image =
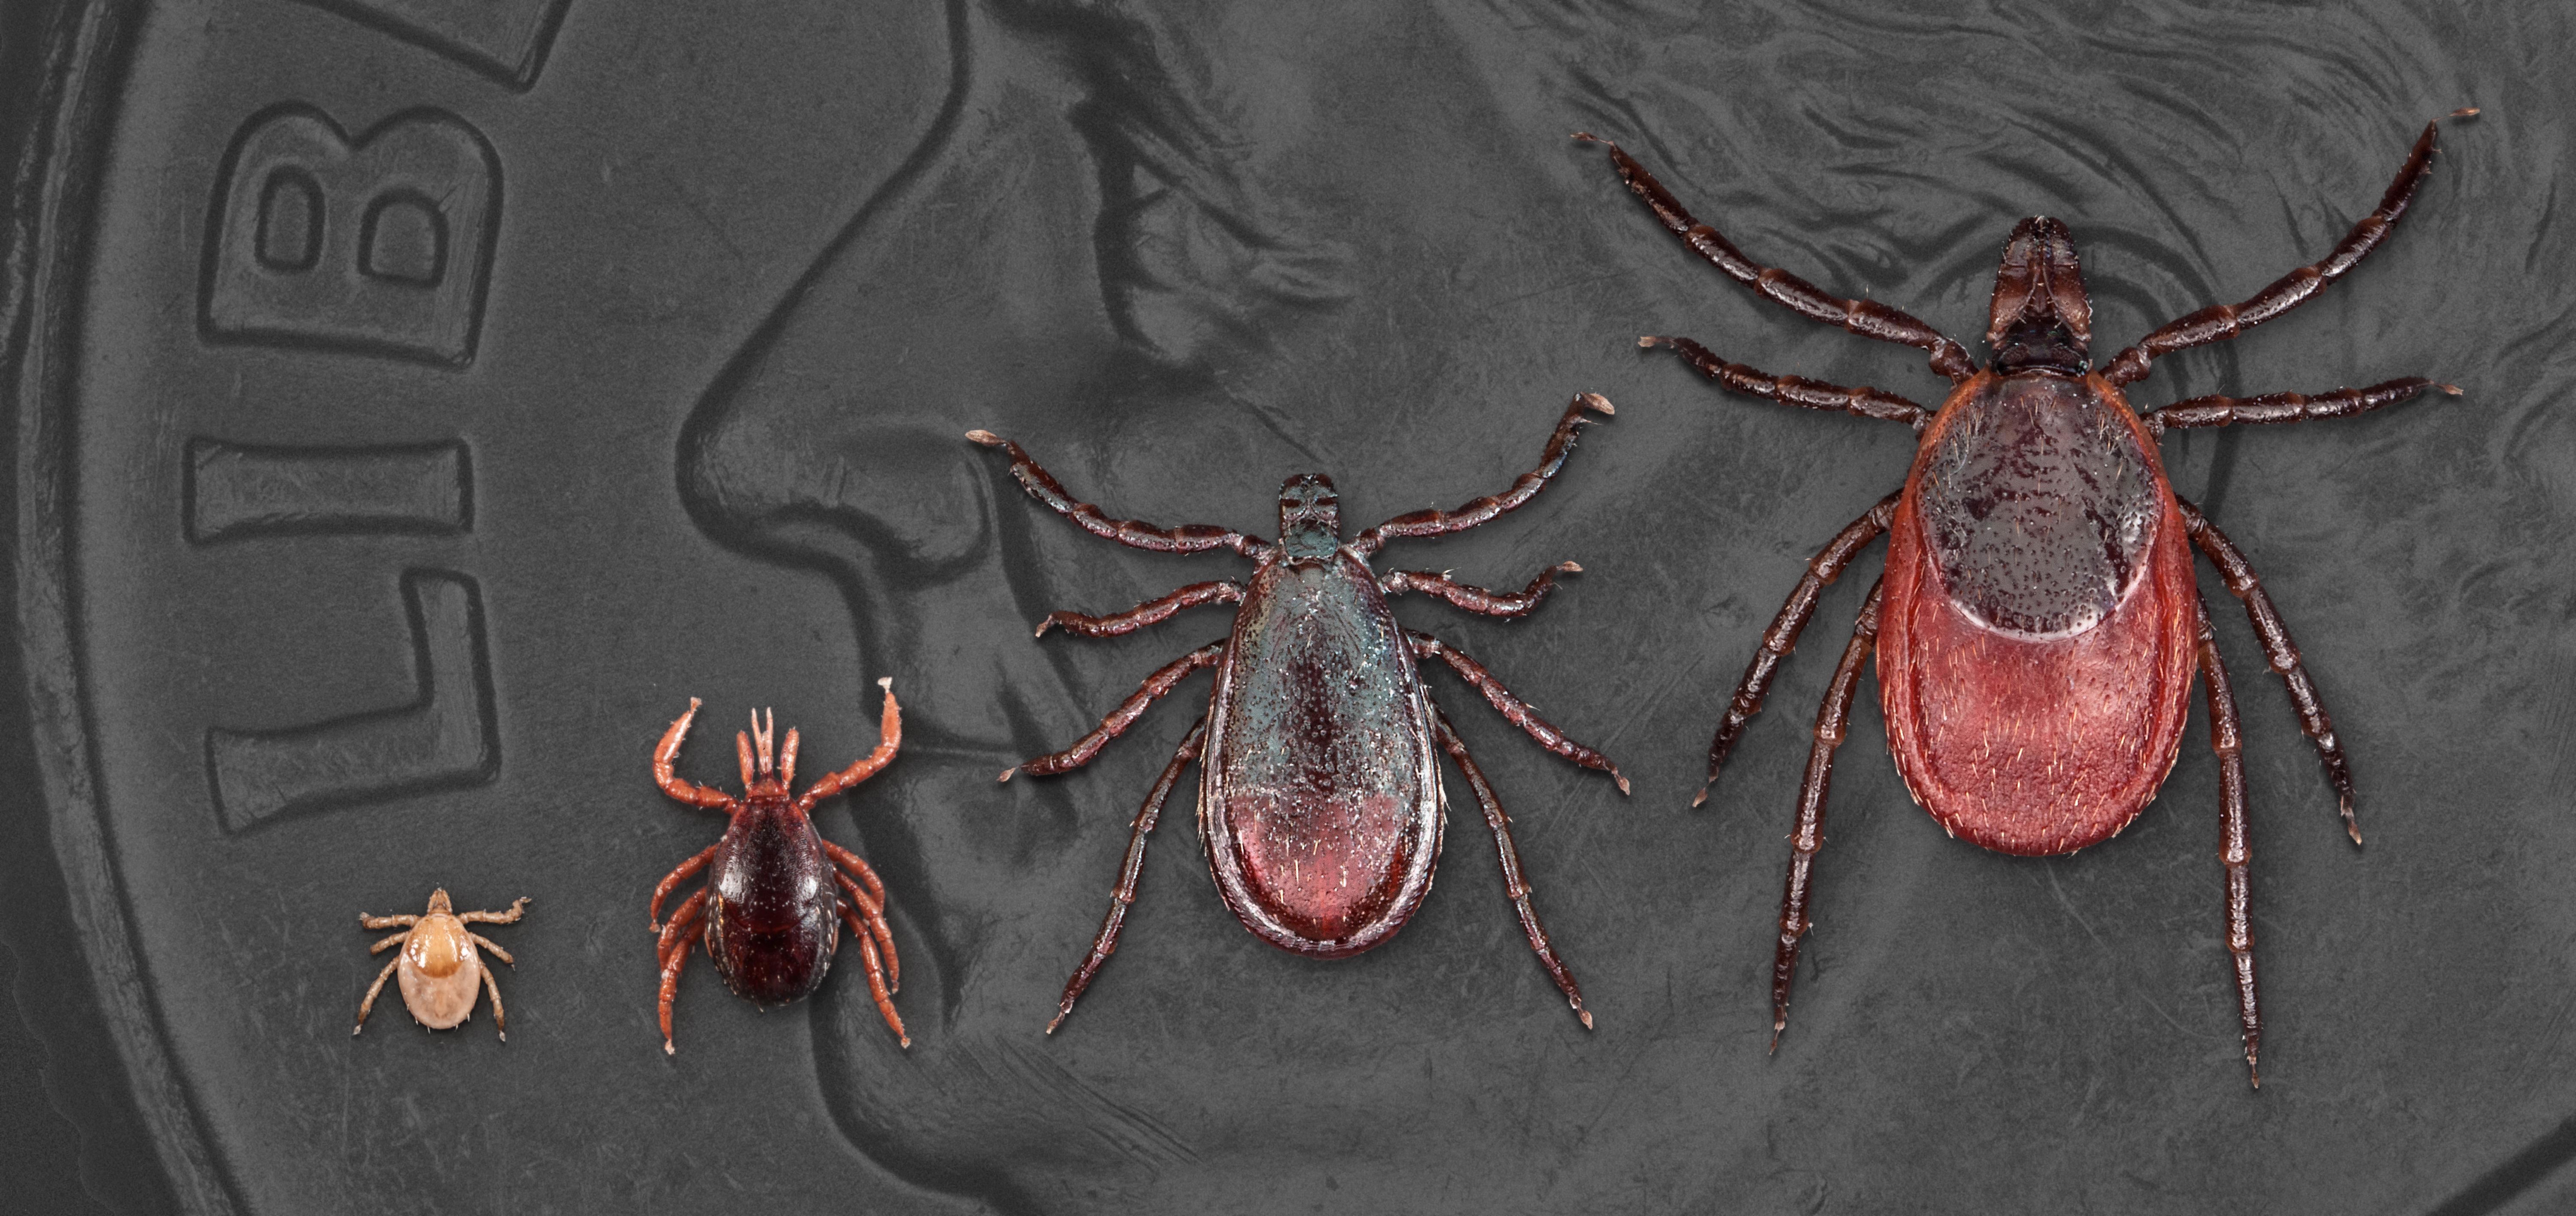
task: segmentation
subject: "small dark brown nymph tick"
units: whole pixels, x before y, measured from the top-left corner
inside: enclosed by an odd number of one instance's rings
[[[731,819],[721,840],[673,869],[655,888],[648,911],[649,927],[657,934],[661,979],[658,1009],[667,1054],[673,1052],[671,1015],[680,975],[690,949],[702,936],[714,966],[732,992],[763,1007],[797,1001],[820,987],[836,951],[839,926],[846,922],[860,946],[872,996],[884,1021],[907,1049],[910,1041],[890,999],[899,985],[899,969],[881,880],[861,857],[818,836],[809,815],[816,803],[864,781],[893,760],[901,741],[900,711],[888,678],[877,681],[884,692],[880,742],[868,757],[817,782],[802,795],[791,795],[800,738],[792,727],[773,761],[774,716],[753,715],[754,735],[737,732],[737,755],[745,793],[739,798],[677,778],[672,768],[700,701],[670,725],[653,754],[653,776],[664,793],[681,802],[727,812]],[[657,918],[663,902],[678,885],[704,867],[709,881],[679,905],[667,926]]]
[[[2166,480],[2155,442],[2164,429],[2341,417],[2396,404],[2438,384],[2418,376],[2315,395],[2208,396],[2137,413],[2119,389],[2146,376],[2153,358],[2229,338],[2295,307],[2350,270],[2391,232],[2431,165],[2437,122],[2428,124],[2381,201],[2323,261],[2297,269],[2240,304],[2205,307],[2155,330],[2096,373],[2089,360],[2090,308],[2070,230],[2051,217],[2024,219],[2007,242],[1991,302],[1988,367],[1920,320],[1872,301],[1839,300],[1786,272],[1752,263],[1712,228],[1695,220],[1636,160],[1602,140],[1623,180],[1686,247],[1765,298],[1856,334],[1928,350],[1932,369],[1956,385],[1937,412],[1873,388],[1848,389],[1726,362],[1690,339],[1649,336],[1728,389],[1793,405],[1908,423],[1922,438],[1907,482],[1842,531],[1812,562],[1750,663],[1709,751],[1711,781],[1815,608],[1822,589],[1879,533],[1890,535],[1886,574],[1868,595],[1819,714],[1800,801],[1773,969],[1774,1048],[1785,1025],[1833,763],[1860,668],[1874,653],[1892,753],[1910,793],[1951,833],[2006,854],[2064,854],[2116,835],[2154,795],[2177,757],[2195,667],[2204,683],[2221,777],[2227,934],[2249,1076],[2258,1087],[2259,1012],[2253,963],[2245,787],[2235,702],[2193,574],[2192,548],[2209,557],[2244,606],[2338,794],[2345,827],[2358,845],[2346,758],[2286,629],[2241,552]]]

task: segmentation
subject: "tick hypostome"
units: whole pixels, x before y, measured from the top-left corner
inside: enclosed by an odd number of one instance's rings
[[[1203,603],[1237,604],[1231,633],[1159,669],[1095,730],[1067,749],[1009,769],[1047,776],[1080,767],[1197,667],[1217,668],[1210,709],[1190,729],[1136,816],[1113,900],[1091,950],[1066,986],[1049,1033],[1060,1024],[1113,951],[1138,887],[1147,839],[1185,765],[1200,759],[1199,825],[1213,879],[1224,902],[1253,934],[1279,948],[1318,959],[1352,956],[1386,941],[1413,914],[1431,884],[1445,820],[1445,797],[1433,745],[1448,752],[1468,782],[1495,840],[1506,889],[1533,951],[1587,1028],[1593,1018],[1536,916],[1503,807],[1420,679],[1419,661],[1444,661],[1512,722],[1561,757],[1627,782],[1601,753],[1567,739],[1459,649],[1396,623],[1385,597],[1420,590],[1485,616],[1518,617],[1533,611],[1572,561],[1541,572],[1519,593],[1502,593],[1457,583],[1437,571],[1372,572],[1367,562],[1386,540],[1459,532],[1516,509],[1539,493],[1560,468],[1588,411],[1613,413],[1605,398],[1583,393],[1566,409],[1537,466],[1502,493],[1449,510],[1405,514],[1343,542],[1333,482],[1318,473],[1290,477],[1281,488],[1277,542],[1213,526],[1164,527],[1108,519],[1093,505],[1076,501],[1016,444],[979,429],[966,437],[1011,455],[1011,471],[1032,496],[1092,534],[1137,548],[1176,554],[1228,548],[1256,562],[1249,580],[1197,583],[1109,617],[1057,611],[1040,624],[1095,638],[1123,634]]]
[[[398,976],[398,986],[406,1008],[427,1029],[449,1029],[467,1020],[479,996],[488,991],[500,1040],[506,1042],[506,1022],[497,983],[478,955],[478,947],[515,967],[515,960],[505,949],[465,927],[469,923],[509,924],[519,920],[530,898],[520,897],[507,912],[472,911],[455,913],[444,888],[434,890],[423,915],[359,916],[365,929],[403,928],[371,946],[371,955],[400,945],[402,951],[385,965],[363,997],[352,1033],[359,1034],[387,978]]]
[[[2245,792],[2235,703],[2193,575],[2192,548],[2210,558],[2245,609],[2327,771],[2353,842],[2359,843],[2346,760],[2293,643],[2243,555],[2191,504],[2175,496],[2160,465],[2155,440],[2165,429],[2340,417],[2399,403],[2437,384],[2417,376],[2311,396],[2200,397],[2137,414],[2120,392],[2162,355],[2225,339],[2292,309],[2347,272],[2388,235],[2430,167],[2438,121],[2428,124],[2381,201],[2323,261],[2297,269],[2240,304],[2205,307],[2155,330],[2096,373],[2089,362],[2090,308],[2069,229],[2050,217],[2024,219],[2005,246],[1990,309],[1988,366],[1916,318],[1872,301],[1840,300],[1783,271],[1754,264],[1710,227],[1695,220],[1635,159],[1603,140],[1622,180],[1689,249],[1768,300],[1863,336],[1921,348],[1955,386],[1937,412],[1873,388],[1849,389],[1729,363],[1689,339],[1648,336],[1727,389],[1792,405],[1906,422],[1922,437],[1906,484],[1845,528],[1817,557],[1760,643],[1710,747],[1711,781],[1830,582],[1881,531],[1890,537],[1886,573],[1868,595],[1819,713],[1799,806],[1772,978],[1775,1046],[1785,1024],[1833,763],[1861,664],[1875,653],[1891,751],[1910,792],[1949,832],[2003,853],[2062,854],[2116,835],[2152,797],[2177,756],[2195,667],[2204,682],[2220,769],[2227,930],[2249,1077],[2257,1087],[2260,1027],[2252,949]]]
[[[667,1053],[673,1051],[671,1018],[679,978],[690,949],[701,937],[720,976],[735,994],[764,1007],[800,1000],[821,985],[836,952],[839,927],[846,922],[860,947],[876,1007],[903,1047],[910,1042],[892,1002],[900,974],[881,881],[865,860],[817,835],[809,815],[816,803],[868,779],[894,758],[901,740],[900,711],[888,678],[877,681],[884,692],[880,742],[868,757],[815,783],[803,795],[791,795],[800,736],[791,727],[773,761],[774,716],[753,715],[753,734],[737,733],[737,754],[744,793],[740,798],[678,778],[672,768],[700,701],[671,724],[653,753],[653,776],[664,793],[690,805],[725,811],[731,818],[723,838],[669,872],[653,891],[648,917],[659,944],[659,1019]],[[709,871],[708,882],[679,905],[667,925],[658,920],[661,904],[679,884],[703,868]]]

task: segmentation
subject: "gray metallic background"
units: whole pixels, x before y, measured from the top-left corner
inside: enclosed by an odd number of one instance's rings
[[[14,187],[6,320],[15,629],[0,839],[0,1205],[55,1211],[1366,1211],[2545,1212],[2576,1204],[2576,820],[2568,816],[2576,307],[2567,219],[2571,22],[2554,4],[1778,6],[896,4],[551,6],[533,57],[481,68],[418,38],[431,0],[224,0],[146,5],[23,2],[5,12]],[[2329,388],[2422,373],[2467,390],[2348,421],[2168,437],[2166,467],[2263,572],[2353,757],[2366,850],[2344,841],[2320,770],[2232,600],[2203,573],[2247,720],[2267,1085],[2245,1088],[2222,944],[2215,777],[2199,707],[2164,795],[2120,838],[2067,859],[2010,859],[1943,838],[1887,763],[1872,682],[1843,756],[1794,1024],[1767,1057],[1769,943],[1811,713],[1878,556],[1840,584],[1704,810],[1687,809],[1723,698],[1808,554],[1903,478],[1904,428],[1724,396],[1636,335],[1677,332],[1762,369],[1939,399],[1921,355],[1802,322],[1686,256],[1570,131],[1617,138],[1756,260],[1906,309],[1972,344],[2012,222],[2046,212],[2073,226],[2094,298],[2098,355],[2321,256],[2376,199],[2425,119],[2470,104],[2392,242],[2314,303],[2233,343],[2163,359],[2134,400]],[[1316,964],[1261,946],[1213,900],[1184,794],[1165,816],[1123,948],[1060,1034],[1038,1033],[1099,919],[1136,804],[1207,693],[1195,679],[1081,773],[994,785],[1000,767],[1070,741],[1162,661],[1224,632],[1219,609],[1112,642],[1027,635],[1048,609],[1112,610],[1244,564],[1120,551],[1043,512],[962,431],[1009,434],[1112,515],[1269,531],[1281,477],[1328,472],[1353,526],[1502,489],[1580,389],[1618,403],[1531,507],[1460,538],[1392,544],[1382,563],[1506,587],[1569,557],[1586,569],[1521,623],[1406,601],[1400,616],[1461,646],[1636,780],[1634,798],[1536,749],[1443,673],[1432,683],[1514,814],[1538,906],[1601,1020],[1586,1034],[1526,952],[1460,781],[1441,882],[1401,936],[1357,960]],[[222,158],[249,120],[283,101],[317,107],[350,131],[434,105],[488,140],[503,183],[475,348],[450,366],[211,337],[201,314]],[[908,708],[903,758],[818,817],[891,887],[912,1051],[881,1028],[851,959],[812,1001],[760,1015],[695,967],[668,1060],[654,1031],[646,893],[719,826],[651,790],[646,749],[692,694],[720,729],[769,704],[822,766],[869,746],[881,674]],[[498,758],[462,779],[235,823],[213,804],[206,732],[274,730],[402,704],[416,689],[402,631],[404,569],[452,570],[475,589]],[[261,445],[466,444],[472,525],[458,532],[192,540],[192,440]],[[354,1041],[345,1022],[372,971],[352,913],[415,911],[435,884],[476,908],[534,895],[502,982],[514,1032],[426,1035],[388,1008]],[[682,770],[731,783],[722,733],[708,732]]]

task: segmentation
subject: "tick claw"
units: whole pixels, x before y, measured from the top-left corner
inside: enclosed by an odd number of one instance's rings
[[[996,780],[1000,782],[1008,782],[1018,769],[1016,765],[1002,771]]]
[[[988,431],[977,429],[965,433],[965,437],[972,441],[985,446],[998,446],[1005,442],[998,436]]]
[[[1691,806],[1697,808],[1703,805],[1708,800],[1708,787],[1704,785],[1693,798]]]
[[[1631,793],[1630,781],[1614,767],[1610,771],[1621,793],[1625,796]]]

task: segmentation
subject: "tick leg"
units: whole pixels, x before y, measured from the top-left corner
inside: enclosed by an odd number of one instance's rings
[[[360,916],[362,927],[369,929],[377,929],[401,926],[412,926],[417,924],[419,917],[415,915],[371,916],[362,912]]]
[[[665,1037],[666,1055],[675,1053],[672,1037],[671,1022],[672,1008],[676,998],[677,985],[691,947],[703,939],[705,928],[703,918],[690,923],[685,935],[667,954],[662,963],[658,1005],[660,1027]]]
[[[469,932],[467,936],[485,951],[500,958],[504,963],[515,967],[515,959],[508,951],[479,934]]]
[[[1169,692],[1180,680],[1198,668],[1214,665],[1221,659],[1229,642],[1221,640],[1208,644],[1157,670],[1093,731],[1064,751],[1034,758],[1003,772],[998,779],[1006,781],[1016,772],[1025,771],[1033,775],[1051,775],[1069,771],[1090,761],[1106,743],[1131,726],[1153,702]]]
[[[1615,765],[1598,751],[1575,742],[1541,718],[1486,669],[1466,654],[1430,635],[1409,630],[1405,632],[1416,654],[1424,658],[1439,658],[1475,687],[1503,716],[1549,750],[1577,764],[1612,775],[1623,795],[1629,793],[1629,783]]]
[[[670,952],[689,935],[691,926],[701,918],[708,896],[708,888],[702,887],[693,893],[677,908],[671,921],[661,929],[657,942],[657,959],[667,963]]]
[[[1442,711],[1434,704],[1430,712],[1436,737],[1466,778],[1495,840],[1506,892],[1536,956],[1565,996],[1587,1031],[1593,1027],[1593,1014],[1586,1008],[1577,983],[1557,956],[1529,898],[1531,889],[1522,876],[1519,856],[1509,828],[1509,819],[1492,789]]]
[[[872,900],[847,873],[835,869],[834,877],[851,898],[850,904],[856,908],[865,925],[865,932],[874,938],[882,955],[887,974],[890,991],[899,991],[899,962],[892,939],[890,925],[884,917],[884,904],[881,897]],[[854,930],[860,926],[861,920],[852,920]]]
[[[1770,684],[1816,609],[1824,587],[1835,581],[1860,552],[1889,527],[1903,493],[1899,491],[1886,497],[1839,533],[1811,562],[1758,647],[1736,689],[1710,747],[1708,777],[1692,804],[1697,807],[1706,801],[1708,789],[1750,718],[1759,712]]]
[[[853,872],[866,885],[876,907],[881,910],[886,904],[887,897],[882,883],[870,865],[855,853],[819,836],[818,840],[827,854],[839,865]]]
[[[901,1019],[892,1002],[892,992],[876,941],[871,936],[870,927],[862,925],[858,908],[845,903],[840,910],[841,916],[849,925],[861,949],[869,987],[882,1018],[898,1037],[900,1046],[909,1049],[909,1038]]]
[[[2338,799],[2340,812],[2350,838],[2357,846],[2361,841],[2353,804],[2353,787],[2347,760],[2320,699],[2303,666],[2299,650],[2285,628],[2274,605],[2240,550],[2191,503],[2177,498],[2177,506],[2193,542],[2220,572],[2227,587],[2243,604],[2272,670],[2282,679],[2303,731],[2316,747]]]
[[[373,955],[407,940],[411,934],[411,930],[405,930],[390,935],[372,945],[369,952]]]
[[[1148,838],[1158,821],[1161,809],[1185,767],[1199,755],[1208,723],[1204,714],[1188,733],[1150,791],[1131,827],[1131,835],[1111,904],[1089,953],[1066,984],[1056,1016],[1046,1026],[1050,1036],[1069,1014],[1074,1005],[1115,950],[1128,909],[1136,900]]]
[[[1774,376],[1740,363],[1724,362],[1692,339],[1646,335],[1637,340],[1641,349],[1666,344],[1707,378],[1732,391],[1804,408],[1849,413],[1862,417],[1903,422],[1919,432],[1926,427],[1935,412],[1904,398],[1871,387],[1847,388],[1794,376]]]
[[[2151,360],[2174,352],[2235,337],[2245,329],[2282,315],[2310,298],[2350,270],[2383,241],[2408,208],[2412,196],[2430,169],[2439,119],[2428,123],[2374,212],[2362,218],[2323,261],[2294,270],[2238,305],[2212,305],[2168,323],[2116,355],[2101,374],[2113,386],[2125,385],[2146,376]],[[2477,114],[2476,108],[2463,108],[2443,117],[2459,118]]]
[[[2145,412],[2139,419],[2153,435],[2170,428],[2218,427],[2233,424],[2261,424],[2286,423],[2348,416],[2411,400],[2428,386],[2458,396],[2460,388],[2419,377],[2407,377],[2359,389],[2341,388],[2313,397],[2292,393],[2276,393],[2241,399],[2217,395],[2188,399]]]
[[[1043,636],[1050,626],[1059,626],[1068,632],[1091,637],[1105,637],[1125,634],[1141,627],[1160,623],[1184,609],[1211,603],[1237,603],[1244,597],[1244,587],[1231,581],[1214,581],[1193,584],[1125,611],[1104,617],[1094,617],[1070,611],[1053,612],[1037,627],[1036,636]]]
[[[848,767],[825,777],[807,790],[797,801],[798,810],[809,811],[820,799],[834,795],[871,777],[892,760],[899,750],[902,735],[900,706],[891,690],[891,677],[882,677],[877,682],[884,694],[880,721],[881,738],[871,754]]]
[[[1581,566],[1569,560],[1543,571],[1520,593],[1501,593],[1452,581],[1445,572],[1413,571],[1393,571],[1379,578],[1381,590],[1389,596],[1417,590],[1434,594],[1463,609],[1489,616],[1518,617],[1532,612],[1551,590],[1557,573],[1580,573]]]
[[[481,968],[483,983],[493,1008],[496,1027],[500,1041],[506,1042],[506,1025],[504,1008],[498,992],[496,978],[489,968]],[[490,947],[487,941],[484,946]]]
[[[2242,745],[2235,699],[2215,639],[2205,599],[2198,598],[2198,665],[2203,676],[2210,720],[2211,744],[2220,765],[2225,880],[2228,928],[2227,939],[2238,998],[2238,1011],[2251,1084],[2259,1090],[2258,1051],[2261,1027],[2256,982],[2250,909],[2250,851],[2246,806],[2246,785],[2241,758]]]
[[[1361,533],[1350,546],[1364,558],[1374,554],[1386,539],[1429,536],[1464,530],[1485,523],[1530,501],[1555,476],[1575,442],[1577,428],[1588,410],[1611,416],[1615,411],[1610,402],[1597,393],[1576,394],[1548,441],[1537,469],[1521,475],[1504,494],[1478,498],[1446,513],[1435,509],[1404,514]]]
[[[701,702],[693,696],[689,709],[672,723],[653,753],[652,770],[656,783],[669,797],[696,806],[712,809],[727,809],[734,803],[731,797],[716,790],[694,784],[676,776],[673,771],[674,762]]]
[[[1785,883],[1772,987],[1775,1019],[1771,1049],[1775,1051],[1785,1024],[1801,940],[1812,924],[1806,913],[1812,896],[1812,867],[1822,842],[1821,833],[1836,751],[1845,738],[1848,713],[1859,673],[1874,649],[1882,587],[1874,583],[1856,622],[1853,635],[1836,670],[1818,714],[1814,740],[1801,789],[1797,821],[1792,837],[1793,854]]]
[[[648,910],[648,929],[660,933],[663,927],[659,919],[659,910],[663,902],[678,885],[697,873],[710,861],[719,845],[710,845],[703,851],[682,863],[662,879],[653,892]]]
[[[1866,337],[1927,350],[1932,370],[1958,383],[1974,373],[1974,364],[1966,349],[1912,316],[1870,300],[1840,300],[1792,274],[1753,263],[1710,226],[1697,221],[1645,168],[1612,142],[1579,132],[1573,138],[1606,146],[1622,180],[1648,206],[1665,228],[1703,259],[1754,292],[1801,315]]]
[[[506,912],[470,911],[459,914],[459,920],[466,922],[503,924],[514,923],[522,917],[525,904],[533,901],[528,897],[519,897]]]
[[[1225,547],[1255,559],[1271,547],[1268,542],[1238,532],[1209,525],[1185,525],[1171,529],[1133,520],[1109,521],[1097,506],[1072,499],[1068,492],[1017,444],[981,429],[967,432],[966,437],[980,445],[1004,448],[1012,458],[1011,472],[1036,499],[1090,533],[1135,548],[1168,553],[1191,553]]]
[[[375,1001],[385,983],[392,975],[402,959],[398,956],[387,962],[363,997],[352,1032],[353,1036],[360,1033]]]

